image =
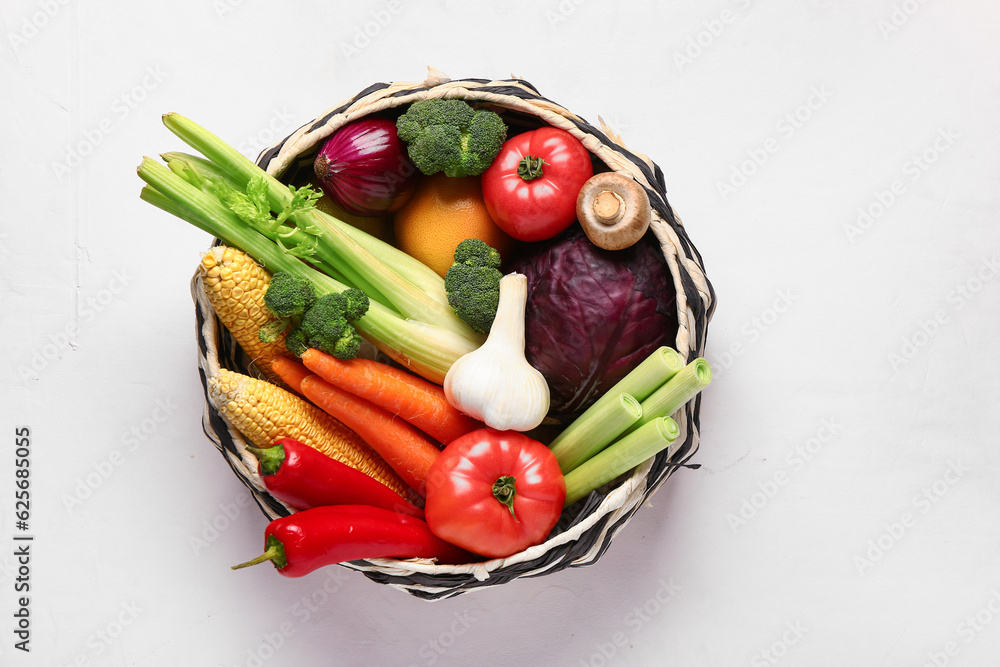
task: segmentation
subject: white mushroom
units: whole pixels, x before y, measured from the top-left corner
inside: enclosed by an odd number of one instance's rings
[[[591,242],[601,248],[609,250],[620,250],[631,246],[641,238],[648,228],[651,218],[651,206],[645,191],[635,180],[617,172],[603,172],[595,175],[588,180],[581,189],[577,199],[577,214],[581,225]]]

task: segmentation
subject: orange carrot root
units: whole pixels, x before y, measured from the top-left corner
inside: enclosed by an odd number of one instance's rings
[[[414,490],[423,495],[424,483],[431,465],[440,453],[437,447],[412,426],[371,402],[328,383],[317,375],[308,375],[299,383],[303,394],[316,405],[353,430],[375,450]]]
[[[301,386],[302,380],[311,373],[302,363],[286,356],[280,356],[271,361],[271,370],[276,374],[291,388],[302,395]]]
[[[411,424],[442,444],[446,444],[469,432],[483,427],[482,423],[463,413],[448,402],[442,387],[405,371],[380,362],[359,358],[348,361],[343,361],[315,349],[309,349],[301,358],[306,368],[319,376],[328,383],[362,398],[397,416]]]

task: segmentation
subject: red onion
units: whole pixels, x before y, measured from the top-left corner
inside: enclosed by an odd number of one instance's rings
[[[322,189],[346,210],[357,215],[379,216],[394,212],[403,206],[413,192],[420,174],[408,157],[406,145],[398,138],[394,121],[378,119],[362,119],[345,125],[326,140],[315,159],[314,170]]]

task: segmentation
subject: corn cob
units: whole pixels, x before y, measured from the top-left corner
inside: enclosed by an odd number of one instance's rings
[[[276,375],[271,371],[270,363],[275,357],[286,353],[283,334],[273,343],[264,343],[257,334],[263,325],[276,319],[267,308],[263,299],[270,281],[270,273],[239,249],[217,245],[203,255],[199,268],[203,288],[214,311],[242,349],[249,355],[263,375],[274,382],[279,382]]]
[[[334,418],[307,401],[262,379],[254,378],[221,368],[208,382],[209,399],[225,418],[256,447],[263,448],[269,447],[280,438],[292,438],[360,471],[365,473],[406,497],[413,495],[408,486],[388,464],[353,431]]]

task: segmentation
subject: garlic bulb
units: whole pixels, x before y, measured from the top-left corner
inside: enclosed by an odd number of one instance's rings
[[[501,278],[497,313],[488,337],[481,347],[459,358],[448,371],[444,383],[445,396],[452,405],[489,426],[499,430],[528,431],[538,426],[548,412],[550,399],[549,388],[542,374],[527,362],[524,355],[525,341],[524,317],[527,298],[527,279],[523,274],[511,273]]]

